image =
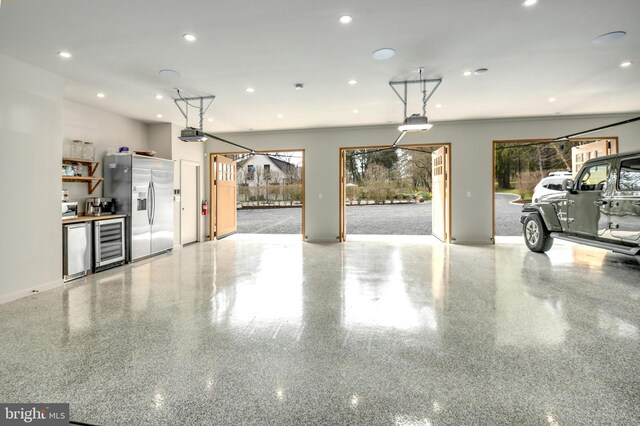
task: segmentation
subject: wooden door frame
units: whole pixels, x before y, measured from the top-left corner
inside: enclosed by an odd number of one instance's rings
[[[499,140],[492,140],[492,178],[491,182],[492,194],[492,232],[491,243],[495,245],[495,233],[496,229],[495,222],[495,200],[496,190],[495,186],[496,178],[496,173],[495,169],[496,165],[496,146],[499,144],[516,144],[539,143],[553,143],[551,142],[562,143],[553,139],[545,138],[536,139],[532,138],[532,139]],[[617,136],[603,136],[605,137],[591,138],[571,138],[570,141],[581,141],[585,142],[601,140],[610,140],[615,148],[617,153],[619,146],[619,140]]]
[[[305,238],[305,149],[279,149],[277,150],[265,150],[255,151],[255,154],[266,154],[280,152],[302,152],[301,175],[301,208],[302,212],[301,223],[301,237],[304,242]],[[214,195],[214,185],[212,185],[212,176],[213,164],[215,155],[221,155],[225,156],[232,155],[238,155],[247,154],[247,151],[231,151],[227,152],[209,152],[209,184],[210,188],[209,195],[209,200],[212,202]],[[210,206],[209,225],[209,230],[210,240],[213,240],[214,236],[213,229],[215,211]]]
[[[201,242],[201,222],[200,213],[198,208],[202,201],[202,197],[201,180],[200,181],[202,163],[190,160],[180,159],[180,196],[181,194],[180,203],[180,245],[182,246],[182,185],[182,170],[183,164],[187,164],[196,167],[196,214],[197,218],[196,223],[196,242]]]
[[[338,239],[341,243],[346,241],[346,207],[345,203],[346,189],[346,164],[343,160],[343,155],[345,155],[346,151],[362,149],[375,149],[392,148],[388,145],[379,145],[375,146],[351,146],[339,148],[339,173],[338,177],[339,183],[339,228]],[[451,243],[453,230],[452,223],[452,202],[451,183],[452,179],[451,166],[451,142],[444,142],[440,143],[421,143],[397,145],[398,149],[407,148],[417,148],[421,147],[438,148],[445,146],[447,147],[447,168],[448,172],[446,189],[448,194],[447,199],[447,208],[448,210],[446,219],[448,222],[448,228],[449,232],[445,243]]]

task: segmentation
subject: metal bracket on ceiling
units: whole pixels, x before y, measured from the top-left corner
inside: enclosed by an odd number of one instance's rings
[[[420,84],[423,89],[422,91],[423,95],[422,101],[425,106],[427,102],[434,93],[441,83],[443,79],[424,79],[420,78],[416,80],[390,81],[389,84],[390,86],[396,94],[403,104],[404,108],[404,113],[403,118],[407,118],[407,109],[408,89],[408,85],[413,84]],[[404,86],[403,96],[399,93],[395,86]],[[427,92],[426,88],[427,84],[435,84],[431,90]]]
[[[189,108],[190,107],[198,109],[199,119],[199,130],[203,130],[204,115],[211,105],[216,96],[212,95],[210,96],[192,97],[183,97],[180,92],[180,89],[175,89],[177,90],[178,98],[174,98],[174,102],[184,117],[186,121],[186,126],[184,127],[189,127],[189,120],[188,116]],[[194,105],[189,102],[199,102],[199,105]],[[210,101],[205,106],[205,102],[206,100]],[[184,103],[184,110],[181,104],[181,103]]]

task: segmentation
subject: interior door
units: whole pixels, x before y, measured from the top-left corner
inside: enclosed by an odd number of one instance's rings
[[[236,190],[237,182],[236,180],[237,166],[236,162],[224,156],[216,155],[214,161],[214,173],[215,201],[214,234],[215,238],[219,239],[229,235],[237,231],[236,200],[237,195]]]
[[[444,242],[448,242],[450,237],[449,232],[449,190],[448,186],[449,170],[449,155],[447,146],[443,146],[432,153],[432,233],[435,237]]]
[[[612,140],[607,139],[603,140],[600,140],[590,143],[578,146],[572,148],[572,172],[574,177],[576,176],[585,162],[591,159],[613,154],[617,154],[617,140]]]
[[[340,155],[340,177],[339,175],[340,182],[340,196],[339,227],[340,225],[339,234],[339,241],[343,242],[346,241],[346,150],[341,150]]]
[[[130,258],[133,260],[150,255],[151,241],[151,169],[132,168],[132,185],[131,234],[131,249]]]
[[[181,161],[180,178],[180,192],[181,196],[180,201],[181,208],[180,215],[180,243],[183,245],[196,242],[198,238],[198,225],[199,217],[198,206],[199,202],[198,197],[198,164]]]

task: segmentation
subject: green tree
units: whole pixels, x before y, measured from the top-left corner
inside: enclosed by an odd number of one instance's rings
[[[431,186],[432,178],[431,174],[432,166],[432,155],[431,150],[424,150],[412,149],[410,150],[402,150],[399,163],[401,175],[406,177],[411,180],[412,189],[419,189],[428,192],[432,191]]]

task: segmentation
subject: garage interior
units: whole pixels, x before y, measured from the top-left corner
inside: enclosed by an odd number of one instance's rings
[[[529,252],[522,239],[493,244],[493,141],[557,138],[640,116],[640,35],[636,31],[640,2],[627,0],[607,4],[593,0],[533,1],[471,0],[387,2],[373,5],[331,0],[315,4],[285,0],[246,3],[195,1],[44,2],[5,0],[0,5],[0,132],[1,208],[0,278],[0,404],[67,403],[72,421],[91,425],[124,424],[637,424],[640,420],[640,291],[638,258],[559,241],[545,254]],[[64,188],[71,203],[105,195],[105,185],[60,179],[65,146],[75,140],[92,142],[99,165],[91,179],[104,179],[103,157],[125,149],[173,161],[173,250],[67,282],[63,281],[63,230],[58,205]],[[451,143],[450,234],[446,242],[405,238],[341,242],[341,148],[392,145],[413,113],[417,121],[434,125],[429,131],[407,133],[397,145]],[[203,142],[181,142],[184,127],[196,127],[254,151],[304,150],[304,239],[232,236],[218,240],[211,233],[211,154],[237,153],[238,148],[213,137]],[[617,138],[619,153],[640,150],[640,121],[587,136]],[[426,102],[422,88],[410,87],[405,114],[389,82],[441,79],[442,83]],[[176,107],[177,89],[187,97],[216,97],[202,119],[192,112],[187,120]]]

